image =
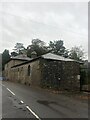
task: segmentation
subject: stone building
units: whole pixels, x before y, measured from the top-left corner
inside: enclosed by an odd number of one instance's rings
[[[7,80],[8,78],[9,80],[11,73],[10,72],[12,71],[11,67],[18,64],[31,60],[30,58],[25,56],[26,55],[19,55],[15,57],[11,57],[10,59],[7,63],[6,65],[5,63],[5,68],[4,73],[3,73]]]
[[[51,53],[48,53],[41,56],[37,57],[25,62],[24,61],[19,64],[13,64],[12,67],[10,63],[10,71],[8,71],[6,68],[5,70],[9,72],[8,76],[8,79],[12,81],[18,82],[29,85],[40,86],[46,87],[57,88],[71,90],[80,90],[80,68],[79,62],[75,61],[71,59],[65,58],[61,56],[56,55]],[[7,73],[6,76],[7,78]],[[6,65],[7,67],[7,64]]]

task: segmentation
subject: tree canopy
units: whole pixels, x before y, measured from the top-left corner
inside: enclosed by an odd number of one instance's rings
[[[66,49],[62,40],[57,40],[53,42],[51,41],[49,42],[49,46],[51,49],[52,53],[54,53],[58,55],[65,56],[63,57],[68,57],[68,51]]]
[[[69,57],[76,60],[81,61],[83,60],[84,56],[84,51],[81,46],[77,47],[75,46],[76,47],[72,47],[69,54]]]
[[[3,53],[2,54],[2,70],[4,70],[4,68],[5,64],[9,61],[10,57],[9,50],[5,49]]]
[[[27,48],[24,47],[23,43],[16,43],[14,47],[13,52],[11,52],[11,56],[16,56],[22,54],[24,54],[28,56],[28,57],[32,57],[31,56],[34,51],[37,55],[38,56],[42,55],[49,52],[55,53],[55,54],[66,57],[80,61],[82,61],[84,57],[84,52],[82,48],[83,47],[76,47],[76,46],[71,48],[71,50],[67,50],[65,46],[64,47],[64,43],[63,40],[60,40],[50,41],[48,46],[46,46],[45,42],[37,38],[38,39],[32,39],[32,40],[31,44],[27,46]],[[2,65],[4,69],[5,62],[6,63],[10,58],[9,51],[5,49],[5,50],[2,54],[2,64],[4,65]]]
[[[30,57],[31,57],[31,54],[34,50],[37,54],[37,56],[39,56],[48,52],[48,50],[45,44],[45,42],[38,39],[33,39],[31,45],[28,45],[27,50],[27,56]]]
[[[24,43],[16,43],[13,50],[15,51],[11,52],[12,57],[13,56],[16,56],[21,54],[25,54],[26,52],[26,50],[23,44]]]

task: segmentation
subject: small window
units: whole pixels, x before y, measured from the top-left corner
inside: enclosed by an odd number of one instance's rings
[[[28,76],[30,76],[30,64],[28,67]]]
[[[23,67],[21,67],[21,71],[23,71]]]

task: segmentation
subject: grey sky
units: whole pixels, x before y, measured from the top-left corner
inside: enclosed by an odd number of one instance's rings
[[[11,51],[16,43],[19,42],[23,43],[25,46],[25,47],[30,44],[32,39],[34,38],[38,38],[44,41],[48,44],[50,40],[57,40],[61,39],[64,41],[64,45],[69,49],[74,46],[79,46],[81,45],[85,51],[86,52],[88,52],[88,3],[84,2],[72,2],[74,3],[66,2],[54,3],[52,2],[42,2],[44,3],[39,2],[35,3],[37,2],[32,3],[30,2],[13,2],[15,3],[10,2],[6,3],[7,2],[3,2],[1,5],[0,10],[0,20],[2,24],[2,26],[0,29],[0,33],[2,36],[1,40],[0,41],[0,45],[2,42],[2,48],[0,48],[0,52],[2,52],[5,48],[10,50]]]

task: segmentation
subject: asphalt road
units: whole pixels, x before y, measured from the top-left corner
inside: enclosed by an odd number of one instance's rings
[[[2,105],[2,118],[35,118],[35,116],[31,114],[31,111],[30,113],[28,109],[27,109],[25,104],[20,101],[17,97],[18,96],[16,96],[11,93],[10,92],[8,88],[7,90],[7,88],[3,86],[2,89],[2,102],[3,100]]]
[[[6,81],[8,82],[2,82],[2,114],[3,118],[36,118],[40,120],[40,119],[45,118],[88,118],[88,103],[84,103],[80,101],[75,100],[72,98],[67,97],[63,95],[53,94],[55,93],[50,93],[47,91],[40,88],[33,87],[27,86],[20,84]]]

